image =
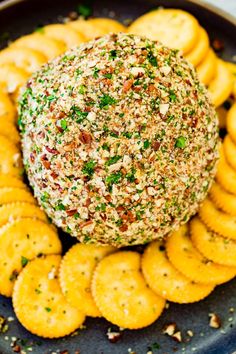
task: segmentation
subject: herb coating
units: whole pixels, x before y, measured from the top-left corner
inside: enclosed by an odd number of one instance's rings
[[[119,33],[107,35],[71,50],[47,64],[29,80],[22,93],[19,104],[19,119],[22,136],[24,162],[30,183],[39,202],[56,225],[85,243],[111,244],[117,247],[145,243],[158,238],[162,238],[169,232],[188,220],[197,210],[200,202],[205,198],[215,174],[215,167],[218,156],[218,131],[216,115],[205,88],[199,81],[197,75],[192,66],[185,61],[177,51],[166,48],[159,43],[137,36]]]

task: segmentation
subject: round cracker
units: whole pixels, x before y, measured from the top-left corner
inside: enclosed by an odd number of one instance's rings
[[[217,71],[216,68],[217,62],[217,58],[213,50],[210,48],[207,53],[204,60],[199,64],[196,68],[200,81],[206,85],[208,85],[213,79],[216,75]]]
[[[11,296],[16,278],[28,261],[33,259],[38,256],[44,254],[60,254],[62,250],[61,242],[56,231],[47,224],[42,221],[29,218],[20,219],[6,225],[0,229],[0,248],[5,251],[0,253],[0,294],[7,296]]]
[[[225,62],[228,68],[233,76],[233,86],[232,93],[235,99],[236,97],[236,64],[231,62]]]
[[[52,24],[45,26],[42,30],[44,35],[50,38],[62,41],[68,50],[69,49],[72,48],[71,47],[79,45],[85,41],[85,38],[82,33],[80,33],[72,28],[63,24]]]
[[[236,170],[236,145],[232,140],[229,134],[227,134],[224,139],[223,145],[225,156],[226,159],[230,166],[235,170]]]
[[[16,114],[16,110],[8,95],[5,93],[1,91],[0,92],[0,116],[1,126],[2,128],[2,123],[6,122],[10,123],[10,122],[14,123],[15,122]]]
[[[228,192],[236,195],[236,171],[227,163],[223,147],[221,147],[220,152],[220,158],[217,166],[216,179],[219,184]]]
[[[128,29],[128,33],[136,34],[148,37],[152,40],[158,40],[165,45],[172,48],[182,50],[184,54],[188,53],[194,46],[197,42],[199,34],[199,25],[197,20],[189,13],[185,11],[178,9],[158,9],[147,13],[140,17],[132,23]]]
[[[226,128],[226,119],[228,111],[223,107],[225,106],[219,106],[216,110],[218,118],[219,126],[220,129],[222,129]]]
[[[20,135],[16,127],[12,122],[5,119],[1,119],[2,118],[1,114],[0,116],[1,125],[0,134],[4,136],[15,144],[18,145],[20,144]],[[1,107],[1,103],[0,101],[0,105]]]
[[[57,40],[47,37],[40,33],[35,32],[31,34],[23,36],[18,39],[11,44],[11,47],[24,47],[36,50],[40,52],[49,60],[53,59],[61,54],[65,51],[65,46],[62,41]]]
[[[229,193],[222,188],[219,184],[215,182],[212,186],[209,192],[210,197],[216,206],[218,208],[222,210],[226,213],[231,215],[236,216],[236,195],[232,194]]]
[[[8,174],[12,176],[22,178],[23,168],[22,160],[21,158],[21,154],[18,148],[8,139],[4,136],[0,136],[0,173],[3,174]]]
[[[209,39],[208,35],[206,31],[203,27],[200,27],[199,36],[199,38],[196,44],[190,52],[186,54],[185,58],[195,66],[199,65],[204,59],[209,49]]]
[[[173,266],[168,259],[166,254],[164,242],[158,241],[154,241],[148,245],[142,257],[142,269],[145,279],[150,287],[154,292],[170,301],[178,303],[190,303],[200,301],[211,293],[214,289],[214,285],[210,284],[209,285],[196,283],[186,277],[175,268]]]
[[[48,219],[45,213],[37,206],[29,203],[23,202],[14,202],[16,203],[12,203],[6,204],[0,207],[0,227],[11,221],[15,220],[19,218],[26,218],[28,217],[41,220],[48,223]]]
[[[140,254],[130,251],[120,251],[103,258],[98,265],[95,271],[92,283],[92,293],[96,303],[100,311],[105,318],[112,323],[122,328],[135,329],[146,327],[155,321],[159,317],[165,306],[165,300],[157,295],[148,288],[140,271]]]
[[[217,208],[209,198],[206,198],[202,204],[199,210],[199,215],[202,220],[207,226],[209,229],[227,238],[233,239],[236,240],[236,216],[229,215],[218,209]]]
[[[8,93],[17,95],[18,93],[19,88],[23,86],[26,82],[29,77],[29,73],[22,68],[17,67],[13,64],[9,63],[4,65],[0,65],[0,84],[5,85]]]
[[[221,284],[226,282],[230,280],[235,277],[236,273],[236,267],[231,267],[220,265],[211,261],[200,253],[194,246],[191,240],[188,227],[186,224],[179,229],[179,230],[172,233],[168,238],[166,244],[166,251],[169,259],[176,269],[193,281],[206,284]]]
[[[106,246],[87,245],[78,243],[69,250],[63,258],[60,269],[59,276],[62,291],[65,297],[70,304],[86,314],[86,315],[94,317],[100,317],[101,315],[93,299],[90,288],[91,286],[92,276],[97,263],[104,257],[110,253],[115,251],[115,248],[109,246],[105,247]]]
[[[113,33],[126,32],[127,28],[124,25],[117,21],[113,19],[107,18],[92,18],[94,19],[89,19],[87,22],[91,24],[97,28],[101,28],[101,29],[103,32],[103,34]]]
[[[106,29],[96,26],[93,22],[92,24],[89,20],[77,19],[79,20],[72,21],[67,23],[66,25],[72,28],[77,31],[77,32],[82,33],[85,38],[86,41],[99,37],[100,37],[106,34]]]
[[[214,262],[227,266],[236,267],[236,241],[222,237],[222,236],[207,229],[203,222],[197,217],[196,217],[191,220],[190,224],[190,228],[191,238],[193,243],[198,250],[206,257]]]
[[[7,175],[0,175],[0,188],[8,187],[17,188],[21,188],[26,189],[27,187],[27,185],[21,180],[15,177],[14,177]]]
[[[229,110],[227,114],[226,121],[226,127],[229,134],[231,138],[234,142],[236,145],[236,101],[231,107]]]
[[[30,262],[20,274],[14,286],[13,299],[13,304],[16,315],[21,324],[30,332],[39,336],[47,338],[58,338],[68,335],[81,326],[85,319],[85,315],[68,303],[64,297],[61,291],[58,278],[58,272],[61,260],[61,256],[51,255],[45,257],[36,259]]]
[[[12,187],[2,187],[4,188],[0,188],[0,205],[17,202],[26,202],[32,204],[36,204],[36,200],[32,194],[29,190],[20,188]]]
[[[230,95],[232,91],[233,81],[232,75],[226,65],[222,60],[218,59],[217,58],[216,69],[216,75],[213,79],[209,84],[208,87],[212,101],[215,106],[216,107],[220,106]]]
[[[47,61],[45,56],[43,54],[36,50],[23,47],[9,47],[5,49],[3,49],[0,53],[0,65],[11,63],[16,65],[18,67],[22,68],[28,72],[31,73],[35,72],[37,70]]]

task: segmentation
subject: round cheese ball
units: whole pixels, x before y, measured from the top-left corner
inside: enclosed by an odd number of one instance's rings
[[[188,220],[197,210],[200,202],[205,198],[215,173],[215,166],[218,155],[218,132],[216,115],[205,88],[199,81],[196,73],[191,65],[175,50],[165,47],[159,43],[140,36],[119,33],[107,35],[73,49],[47,64],[30,79],[22,93],[19,104],[19,120],[22,133],[22,138],[24,162],[30,183],[39,202],[56,225],[85,243],[110,244],[118,247],[146,243],[154,239],[162,238]]]

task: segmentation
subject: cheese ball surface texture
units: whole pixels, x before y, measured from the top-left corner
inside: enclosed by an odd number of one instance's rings
[[[22,92],[19,104],[19,120],[22,133],[22,138],[24,162],[30,183],[39,202],[56,225],[85,243],[110,244],[118,247],[146,243],[154,239],[162,238],[169,232],[188,220],[197,210],[199,204],[206,195],[215,173],[215,167],[218,156],[218,131],[216,115],[205,88],[199,81],[193,68],[174,50],[169,49],[156,42],[137,36],[119,33],[108,35],[82,45],[69,51],[47,64],[30,79]]]

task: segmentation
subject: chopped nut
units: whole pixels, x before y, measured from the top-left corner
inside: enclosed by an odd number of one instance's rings
[[[210,327],[215,328],[217,329],[221,327],[221,321],[218,315],[214,313],[210,313],[209,315],[210,319],[209,324]]]
[[[119,341],[121,339],[122,335],[120,332],[111,331],[109,328],[107,334],[108,339],[111,343],[115,343]]]
[[[162,331],[163,334],[167,334],[169,336],[173,336],[173,335],[175,332],[177,327],[176,323],[170,323],[166,325],[165,325]]]
[[[169,104],[160,104],[159,106],[159,110],[161,114],[165,115],[167,112],[169,108]]]
[[[178,342],[178,343],[182,342],[182,336],[180,331],[177,332],[172,335],[172,338]]]

